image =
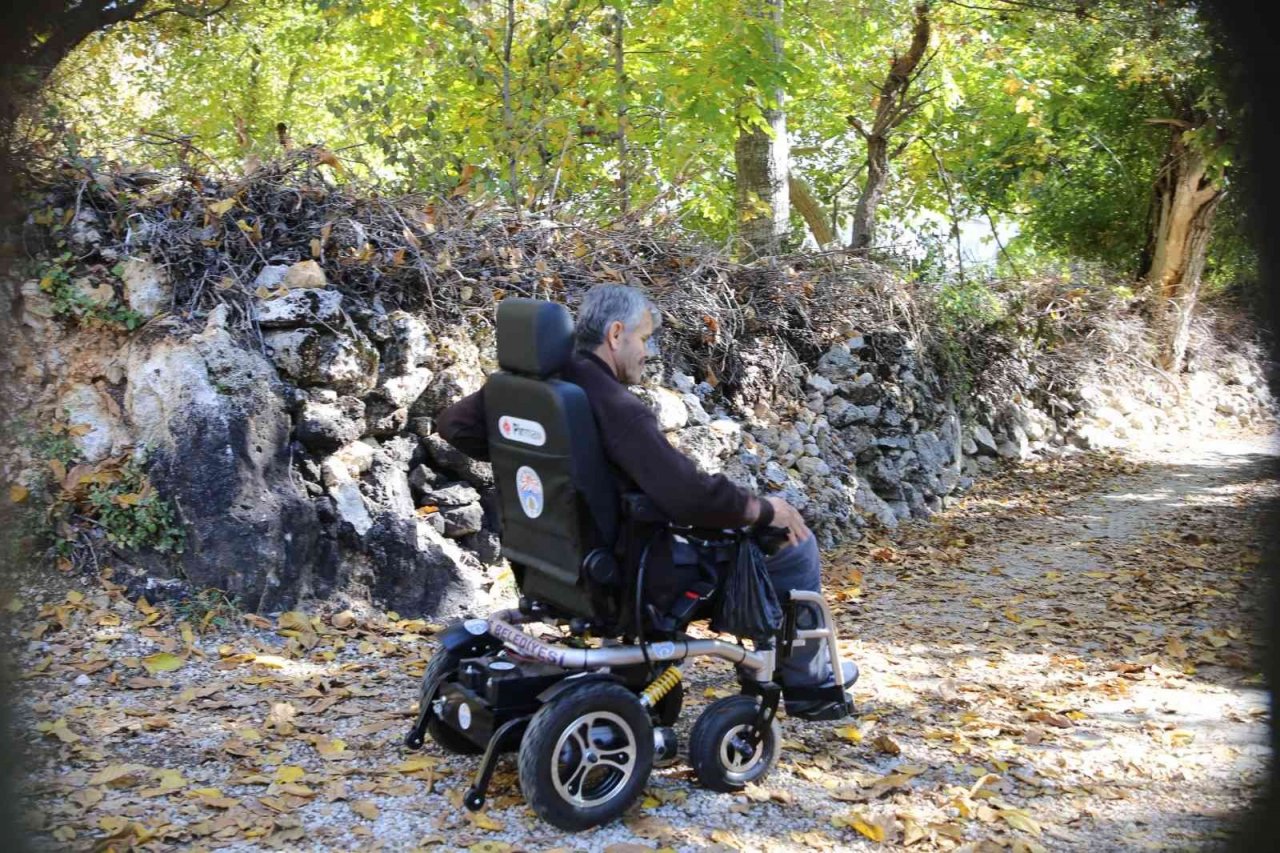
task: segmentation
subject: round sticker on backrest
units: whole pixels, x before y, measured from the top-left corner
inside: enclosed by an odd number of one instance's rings
[[[540,516],[544,504],[543,487],[539,476],[530,466],[522,466],[517,470],[516,478],[517,495],[523,512],[530,518],[536,518]]]

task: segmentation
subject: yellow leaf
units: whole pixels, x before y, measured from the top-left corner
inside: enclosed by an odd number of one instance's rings
[[[283,765],[277,768],[273,776],[273,781],[281,783],[288,783],[297,782],[305,776],[306,771],[301,766],[287,765]]]
[[[174,790],[182,788],[187,785],[187,781],[180,771],[172,769],[161,769],[157,775],[157,787],[164,789]]]
[[[471,853],[511,853],[515,848],[510,844],[506,842],[496,841],[481,841],[471,845],[466,849]]]
[[[167,652],[160,652],[141,659],[141,665],[151,674],[174,671],[182,667],[186,661],[182,658]]]
[[[895,756],[901,754],[901,747],[886,734],[881,734],[875,738],[873,743],[878,750],[887,754]]]
[[[207,210],[215,216],[219,217],[227,213],[236,203],[235,198],[229,198],[212,203],[207,206]]]
[[[89,785],[108,785],[114,787],[123,787],[140,782],[149,771],[148,766],[137,764],[119,764],[109,766],[101,770],[89,779]]]
[[[505,824],[495,820],[484,812],[468,812],[467,817],[470,823],[476,827],[488,831],[499,832],[505,830]]]
[[[352,810],[362,817],[372,821],[377,819],[380,815],[380,811],[376,805],[372,801],[362,800],[351,804]]]
[[[316,746],[318,752],[322,758],[331,759],[345,757],[346,749],[346,742],[340,739],[334,739],[330,741],[319,743]]]
[[[860,731],[853,725],[848,725],[836,729],[835,734],[840,737],[855,743],[860,743],[863,737]]]
[[[1021,87],[1020,81],[1015,77],[1012,76],[1005,79],[1002,85],[1003,90],[1006,94],[1011,95],[1015,94]]]
[[[832,817],[832,823],[838,827],[849,827],[871,840],[877,842],[882,842],[885,836],[884,829],[880,826],[867,820],[858,812],[854,811],[842,816]]]
[[[49,462],[49,466],[56,480],[60,482],[66,479],[66,469],[64,463],[57,459],[51,459]]]
[[[9,498],[11,502],[16,504],[24,502],[29,497],[29,491],[26,487],[19,484],[12,484],[9,490]]]
[[[141,500],[143,496],[139,493],[127,493],[114,496],[113,501],[119,506],[126,507],[136,506]]]
[[[1041,827],[1025,810],[1009,808],[1000,810],[999,816],[1011,826],[1017,829],[1028,832],[1036,836],[1041,835]]]

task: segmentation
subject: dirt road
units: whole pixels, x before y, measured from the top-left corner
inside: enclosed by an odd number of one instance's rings
[[[787,749],[766,785],[735,797],[699,790],[682,764],[655,772],[643,802],[622,823],[570,837],[531,817],[509,765],[496,777],[486,811],[470,816],[457,803],[475,760],[448,757],[433,747],[411,754],[398,745],[415,703],[417,677],[433,650],[430,625],[385,614],[286,614],[197,631],[205,613],[139,604],[91,577],[21,588],[8,604],[10,633],[18,639],[17,734],[35,768],[23,802],[40,849],[311,849],[632,850],[645,848],[771,850],[825,849],[1110,850],[1198,848],[1218,839],[1259,788],[1266,766],[1267,695],[1259,673],[1259,512],[1276,494],[1274,441],[1252,438],[1148,449],[1138,458],[1084,457],[1029,465],[1003,474],[933,520],[826,556],[828,592],[837,600],[847,651],[864,669],[855,691],[861,714],[847,724],[783,723]],[[700,706],[733,687],[725,666],[688,666],[690,697],[681,725],[686,734]]]

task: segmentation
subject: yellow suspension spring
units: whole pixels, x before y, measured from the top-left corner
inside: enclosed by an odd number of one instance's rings
[[[641,692],[641,702],[647,707],[653,707],[681,681],[681,671],[675,666],[671,666]]]

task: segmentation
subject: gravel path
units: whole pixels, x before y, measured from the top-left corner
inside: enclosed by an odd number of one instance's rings
[[[784,758],[763,786],[734,797],[697,789],[683,763],[654,773],[644,800],[621,822],[586,833],[565,835],[536,820],[525,806],[509,763],[496,776],[486,811],[470,816],[458,803],[476,761],[400,747],[436,626],[373,612],[286,614],[198,632],[200,616],[132,602],[95,578],[48,578],[9,597],[7,631],[18,640],[17,736],[33,769],[25,804],[38,849],[332,849],[550,851],[866,849],[909,846],[914,850],[1111,850],[1195,848],[1219,839],[1264,780],[1268,706],[1258,659],[1258,512],[1276,495],[1274,439],[1240,438],[1149,448],[1130,458],[1085,456],[1023,466],[990,481],[939,517],[825,556],[828,592],[838,605],[847,651],[864,669],[855,691],[861,714],[846,725],[784,722]],[[687,666],[689,697],[680,727],[685,735],[701,707],[733,687],[727,667],[706,662]]]

